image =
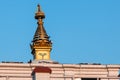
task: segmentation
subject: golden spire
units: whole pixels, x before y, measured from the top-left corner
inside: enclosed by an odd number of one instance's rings
[[[43,24],[43,20],[45,17],[44,13],[41,11],[39,3],[37,7],[37,12],[35,14],[35,19],[36,19],[39,21],[37,22],[38,26],[36,31],[31,45],[31,47],[33,56],[34,54],[34,59],[37,60],[50,60],[50,52],[52,48],[52,44],[50,40],[49,41],[49,36],[47,34],[45,29],[44,28]]]
[[[34,36],[33,41],[44,39],[49,39],[49,37],[46,32],[43,26],[43,21],[42,21],[45,17],[44,13],[41,11],[40,6],[38,3],[38,9],[36,14],[35,15],[35,19],[37,19],[39,21],[37,22],[38,26]]]

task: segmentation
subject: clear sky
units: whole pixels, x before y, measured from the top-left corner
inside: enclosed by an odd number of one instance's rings
[[[53,49],[51,53],[51,59],[55,61],[57,61],[61,63],[92,63],[113,64],[120,64],[120,0],[0,0],[0,62],[3,61],[15,61],[26,62],[33,58],[31,52],[29,45],[31,42],[33,38],[34,33],[37,27],[36,20],[34,19],[34,15],[36,11],[36,7],[39,2],[46,16],[44,23],[45,28],[51,39],[53,43]]]

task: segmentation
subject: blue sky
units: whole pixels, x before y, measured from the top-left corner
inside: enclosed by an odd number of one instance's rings
[[[119,64],[120,62],[120,0],[18,0],[1,0],[0,3],[0,56],[0,61],[15,61],[26,62],[33,58],[32,57],[31,51],[29,45],[31,42],[33,38],[34,33],[37,27],[36,20],[34,19],[34,15],[36,11],[36,7],[39,2],[46,16],[45,20],[44,21],[44,25],[47,32],[51,38],[50,38],[53,42],[53,49],[51,53],[51,59],[55,61],[57,61],[61,63],[92,63],[113,64]]]

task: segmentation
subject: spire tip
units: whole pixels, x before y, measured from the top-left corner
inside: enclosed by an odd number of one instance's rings
[[[38,12],[42,11],[40,9],[40,4],[37,5],[38,9]]]

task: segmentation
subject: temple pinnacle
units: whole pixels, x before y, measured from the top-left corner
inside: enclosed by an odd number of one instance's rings
[[[49,36],[47,34],[45,29],[43,25],[43,20],[45,17],[44,13],[41,11],[40,6],[39,4],[37,7],[37,12],[35,14],[35,19],[36,19],[39,21],[37,22],[38,26],[36,32],[35,32],[33,40],[31,46],[33,56],[34,54],[34,59],[37,60],[50,60],[50,52],[52,49],[52,43],[50,39],[49,41]]]
[[[45,18],[45,16],[43,12],[41,11],[40,7],[39,3],[37,7],[38,9],[37,13],[35,13],[35,19],[39,20],[38,21],[37,24],[38,22],[38,26],[36,31],[34,37],[33,41],[36,41],[44,39],[48,40],[49,38],[49,36],[47,34],[45,28],[44,30],[43,22],[43,18]]]

